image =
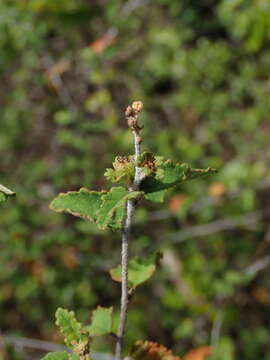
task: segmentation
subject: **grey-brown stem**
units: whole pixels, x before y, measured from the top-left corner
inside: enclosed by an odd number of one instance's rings
[[[124,226],[122,230],[122,255],[121,253],[122,261],[121,260],[122,266],[121,299],[121,304],[120,321],[118,330],[117,335],[117,339],[115,355],[115,360],[121,360],[122,355],[127,315],[129,297],[128,290],[128,266],[129,250],[128,252],[129,244],[129,238],[130,230],[132,222],[132,217],[135,209],[135,205],[134,200],[128,200],[127,205],[127,212],[125,221]],[[139,134],[139,130],[133,130],[134,141],[135,151],[135,161],[136,163],[140,154],[140,147],[141,139]],[[140,168],[136,166],[135,169],[135,174],[133,183],[129,190],[130,191],[138,190],[140,183],[141,179],[141,175]]]

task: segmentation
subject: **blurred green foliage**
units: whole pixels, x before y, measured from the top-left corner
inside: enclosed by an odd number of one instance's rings
[[[269,76],[270,62],[269,39],[270,5],[269,0],[204,0],[197,2],[182,0],[137,1],[67,0],[1,0],[0,5],[0,106],[0,160],[1,182],[15,190],[18,196],[1,205],[0,225],[0,327],[3,332],[60,341],[60,334],[55,332],[53,320],[56,307],[61,306],[76,310],[81,321],[89,318],[90,310],[98,304],[117,307],[119,302],[119,285],[110,281],[108,270],[119,262],[119,239],[117,234],[100,232],[90,223],[50,211],[47,206],[59,191],[76,190],[81,186],[100,189],[105,187],[103,172],[116,156],[132,154],[132,139],[125,125],[123,111],[132,100],[142,100],[145,104],[143,119],[145,148],[176,161],[187,161],[195,167],[211,166],[220,169],[215,177],[184,184],[173,190],[165,206],[146,204],[137,212],[133,232],[132,252],[144,255],[147,249],[162,249],[164,253],[163,265],[152,281],[136,294],[132,302],[128,322],[127,347],[140,338],[155,340],[168,346],[181,355],[193,347],[217,342],[216,360],[270,358],[269,328],[270,285],[266,266],[256,267],[269,251],[269,135],[270,127]],[[93,345],[100,351],[112,351],[111,343],[97,342]]]

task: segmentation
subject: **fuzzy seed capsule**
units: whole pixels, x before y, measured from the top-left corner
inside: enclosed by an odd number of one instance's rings
[[[143,109],[143,105],[142,101],[136,101],[132,103],[132,107],[135,111],[139,112]]]

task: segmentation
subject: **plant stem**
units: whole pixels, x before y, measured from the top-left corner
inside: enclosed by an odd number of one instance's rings
[[[128,307],[129,298],[128,289],[128,269],[129,247],[129,237],[132,221],[132,217],[134,213],[135,208],[135,204],[134,200],[127,200],[127,209],[125,222],[122,231],[122,244],[121,263],[122,267],[121,282],[121,302],[120,321],[118,330],[117,335],[117,340],[115,354],[115,360],[121,360],[124,342],[124,336],[126,324]],[[137,164],[137,161],[140,154],[140,147],[141,139],[139,133],[139,128],[135,129],[133,127],[132,132],[134,137],[135,155],[135,163]],[[138,190],[140,184],[141,178],[140,168],[137,166],[135,168],[135,174],[133,182],[128,191],[134,191]]]
[[[123,347],[124,334],[125,330],[127,316],[128,304],[128,258],[129,236],[130,230],[132,217],[135,208],[134,204],[132,200],[128,200],[127,205],[127,214],[124,227],[122,231],[122,262],[121,260],[122,266],[122,271],[121,294],[121,304],[120,321],[117,336],[117,340],[115,356],[115,360],[121,360],[121,356]]]

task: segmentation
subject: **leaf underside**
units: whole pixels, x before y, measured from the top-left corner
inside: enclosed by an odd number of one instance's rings
[[[136,257],[130,260],[128,265],[129,277],[128,286],[131,291],[135,290],[135,288],[145,282],[152,277],[156,269],[158,263],[161,257],[160,253],[146,257]],[[121,282],[122,278],[121,272],[122,268],[120,264],[117,267],[110,270],[110,274],[113,280],[118,281],[116,282]]]
[[[193,169],[188,165],[184,163],[180,164],[175,164],[169,160],[160,165],[157,170],[156,174],[146,177],[142,182],[140,188],[145,194],[145,198],[154,202],[160,202],[164,201],[164,197],[168,189],[180,183],[200,177],[211,174],[216,172],[216,170],[211,168],[201,169]]]
[[[111,333],[112,331],[112,313],[113,309],[112,307],[108,308],[99,307],[93,311],[91,325],[87,327],[88,333],[89,331],[90,336],[99,336]]]

